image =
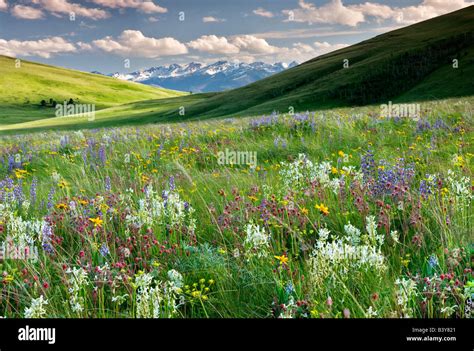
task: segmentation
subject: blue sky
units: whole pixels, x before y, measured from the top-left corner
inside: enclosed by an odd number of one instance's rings
[[[277,62],[303,61],[391,30],[462,8],[473,4],[472,0],[401,0],[397,1],[379,0],[367,1],[345,0],[99,0],[43,0],[21,1],[0,0],[0,54],[87,71],[97,70],[106,73],[118,71],[125,72],[162,64],[198,62],[208,63],[223,59],[250,62],[256,61]],[[129,62],[130,67],[124,65]]]

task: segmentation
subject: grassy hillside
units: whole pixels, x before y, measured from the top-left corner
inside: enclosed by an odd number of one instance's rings
[[[156,100],[148,100],[125,104],[100,110],[96,112],[93,120],[86,116],[77,116],[57,117],[45,119],[41,119],[20,123],[0,126],[0,132],[6,133],[10,132],[15,133],[19,131],[32,129],[39,130],[47,130],[52,128],[61,129],[95,128],[131,124],[141,124],[158,122],[157,116],[168,114],[170,116],[159,119],[160,122],[169,122],[178,121],[183,118],[179,113],[181,107],[186,107],[205,100],[216,94],[207,93],[209,94],[200,94],[188,95],[177,98],[164,98]]]
[[[414,100],[474,95],[473,71],[474,39],[474,6],[462,10],[381,35],[363,42],[316,58],[294,68],[247,86],[224,93],[193,106],[189,111],[193,115],[219,116],[267,113],[275,109],[285,113],[291,105],[298,111],[326,107],[360,105],[384,102],[388,100]],[[452,61],[456,57],[459,61],[459,69],[452,68]],[[349,62],[349,68],[343,68],[343,62],[346,58]]]
[[[241,88],[215,94],[196,95],[192,97],[179,97],[165,101],[151,101],[110,110],[98,115],[94,122],[72,118],[59,121],[58,119],[8,126],[8,130],[33,128],[72,127],[93,128],[99,126],[129,123],[139,123],[254,115],[275,111],[288,112],[291,106],[296,111],[301,111],[385,103],[389,101],[421,101],[474,95],[474,84],[472,78],[474,74],[474,5],[458,11],[384,34],[357,44],[316,58],[291,69]],[[184,106],[186,112],[183,117],[178,114],[179,106]],[[459,67],[453,68],[453,59],[458,59]],[[349,67],[343,68],[343,61],[348,59]],[[96,89],[90,83],[88,89]]]
[[[95,104],[97,110],[126,103],[144,100],[174,97],[183,95],[184,93],[116,80],[108,77],[25,61],[21,60],[21,66],[17,68],[15,64],[15,59],[0,55],[0,85],[2,89],[0,96],[0,124],[16,123],[30,121],[40,118],[53,117],[55,113],[55,109],[51,107],[43,107],[39,104],[43,99],[47,101],[51,99],[61,103],[71,98],[85,104]]]

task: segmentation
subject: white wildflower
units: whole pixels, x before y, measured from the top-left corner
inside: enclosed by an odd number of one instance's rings
[[[319,240],[322,241],[327,241],[328,237],[329,239],[330,230],[329,230],[326,228],[320,228],[318,232]]]
[[[462,201],[468,204],[474,199],[474,195],[471,189],[471,180],[469,177],[456,174],[453,170],[448,170],[448,175],[447,179],[449,187],[450,192],[455,196],[458,201]]]
[[[408,278],[406,279],[402,277],[396,280],[395,283],[398,287],[397,294],[397,303],[401,310],[401,315],[407,318],[411,318],[413,314],[413,309],[411,306],[415,297],[418,293],[416,288],[416,284],[413,280]]]
[[[39,298],[33,299],[32,299],[30,307],[25,309],[24,316],[24,318],[45,318],[46,316],[46,312],[45,305],[48,305],[48,300],[44,298],[42,294]]]
[[[366,311],[365,316],[367,318],[372,318],[377,317],[378,314],[376,310],[374,310],[372,306],[369,306],[368,310]]]
[[[393,239],[395,243],[399,243],[399,234],[397,230],[395,230],[390,232],[390,237]]]
[[[136,296],[136,314],[137,318],[172,318],[177,312],[178,305],[176,302],[177,298],[176,294],[176,290],[172,282],[163,283],[159,281],[154,282],[153,278],[150,274],[146,273],[137,276],[135,280]]]
[[[359,229],[354,226],[349,222],[348,224],[344,225],[344,229],[346,233],[347,233],[349,237],[348,240],[354,245],[355,245],[359,244],[361,239],[360,238],[361,233]]]
[[[246,227],[246,236],[244,244],[247,250],[247,254],[251,256],[255,254],[258,258],[267,256],[267,248],[269,247],[270,239],[270,235],[266,234],[265,228],[261,227],[257,224],[249,223]]]
[[[84,309],[84,298],[80,294],[83,289],[89,284],[89,280],[87,274],[85,270],[79,267],[80,268],[68,268],[65,273],[69,275],[69,277],[67,281],[69,285],[69,295],[70,293],[69,303],[73,312],[81,313]]]
[[[167,274],[169,279],[171,283],[172,282],[175,287],[180,288],[183,286],[183,277],[181,273],[180,274],[177,270],[171,269],[173,270],[169,270]]]
[[[117,305],[120,305],[124,303],[129,296],[128,294],[124,294],[124,295],[113,296],[112,298],[112,302],[117,303]]]
[[[447,317],[449,317],[454,314],[458,307],[457,305],[452,305],[454,306],[446,306],[442,308],[441,308],[440,312],[446,316]]]
[[[375,219],[375,216],[367,216],[366,219],[366,229],[370,240],[373,245],[377,244],[380,246],[383,244],[384,240],[384,236],[377,233],[377,223]]]

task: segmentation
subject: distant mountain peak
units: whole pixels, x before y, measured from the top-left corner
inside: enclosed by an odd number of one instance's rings
[[[174,63],[167,66],[157,66],[146,69],[142,69],[129,73],[120,73],[118,72],[108,75],[118,79],[143,83],[149,85],[164,87],[171,89],[177,90],[198,92],[221,91],[242,86],[251,83],[295,66],[297,62],[285,63],[279,62],[272,64],[257,61],[252,63],[236,62],[231,62],[224,60],[220,60],[209,64],[204,64],[196,62],[191,62],[187,64],[180,64]]]

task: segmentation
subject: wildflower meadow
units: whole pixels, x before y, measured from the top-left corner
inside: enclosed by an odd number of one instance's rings
[[[473,115],[469,100],[422,104],[420,118],[381,117],[379,107],[372,107],[164,124],[71,131],[50,131],[0,137],[0,240],[2,247],[0,262],[0,316],[6,318],[402,318],[471,318],[474,298],[473,248]]]

